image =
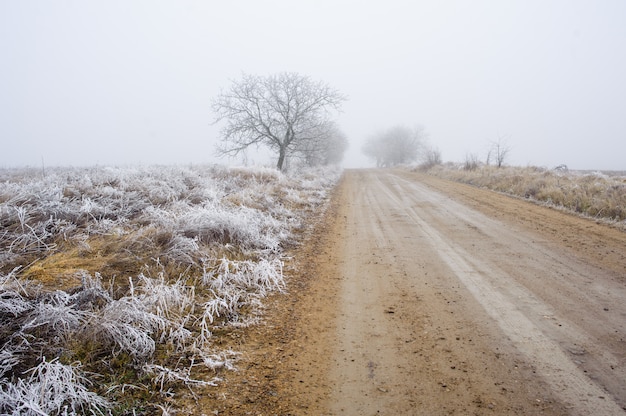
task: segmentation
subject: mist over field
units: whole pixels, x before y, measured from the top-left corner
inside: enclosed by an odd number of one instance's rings
[[[0,415],[281,414],[334,414],[349,410],[357,413],[430,411],[565,414],[613,413],[624,408],[623,371],[614,359],[622,353],[620,317],[626,316],[623,282],[626,209],[626,4],[623,0],[403,1],[286,1],[115,0],[96,2],[0,1]]]
[[[215,149],[221,133],[209,103],[243,73],[263,76],[292,71],[329,84],[348,98],[335,120],[350,142],[343,164],[348,167],[375,166],[361,151],[366,138],[394,126],[423,127],[430,145],[439,149],[444,161],[462,161],[471,153],[484,160],[492,141],[504,138],[511,148],[507,164],[554,167],[565,163],[570,169],[624,170],[626,149],[626,3],[619,1],[486,1],[412,2],[396,0],[388,2],[273,1],[187,2],[142,1],[82,2],[0,2],[0,141],[0,167],[180,164],[210,163],[275,165],[276,155],[265,147],[253,148],[233,158],[217,159]]]

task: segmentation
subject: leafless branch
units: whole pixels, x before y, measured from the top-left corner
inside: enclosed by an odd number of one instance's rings
[[[216,149],[219,155],[235,155],[254,145],[264,145],[278,152],[277,168],[282,170],[287,154],[295,152],[300,142],[307,141],[312,131],[318,131],[325,126],[330,125],[330,116],[333,111],[339,111],[342,103],[347,98],[336,90],[321,82],[315,82],[308,77],[293,73],[281,73],[265,77],[244,74],[241,80],[233,81],[229,89],[220,93],[212,102],[212,109],[215,114],[215,122],[226,122],[221,131],[222,140]]]

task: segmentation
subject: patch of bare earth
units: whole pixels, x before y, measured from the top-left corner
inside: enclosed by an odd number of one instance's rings
[[[626,285],[626,232],[517,199],[464,185],[404,171],[359,170],[346,172],[334,196],[330,210],[305,245],[293,256],[299,260],[289,272],[289,294],[275,296],[268,305],[264,325],[242,330],[221,342],[243,352],[238,372],[223,372],[225,382],[186,408],[193,414],[314,415],[428,415],[539,414],[552,415],[623,414],[626,403]]]

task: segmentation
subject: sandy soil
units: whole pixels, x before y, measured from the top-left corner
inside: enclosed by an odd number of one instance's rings
[[[289,294],[274,297],[268,306],[265,325],[235,333],[222,343],[243,352],[239,372],[222,373],[225,382],[185,409],[192,414],[315,415],[481,415],[486,414],[537,415],[617,415],[626,413],[626,233],[601,224],[502,195],[414,173],[382,170],[347,170],[327,214],[305,246],[293,254],[304,261],[291,265]]]

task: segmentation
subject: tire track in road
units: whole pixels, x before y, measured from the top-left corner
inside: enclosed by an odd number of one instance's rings
[[[586,415],[595,414],[613,415],[623,413],[623,409],[611,398],[607,396],[607,392],[591,380],[560,347],[542,332],[517,306],[518,302],[537,303],[536,297],[511,280],[507,280],[508,296],[489,282],[504,278],[501,272],[473,257],[452,240],[444,238],[436,229],[428,224],[411,205],[411,197],[403,198],[398,195],[413,195],[428,192],[426,188],[420,188],[397,177],[393,181],[395,193],[378,181],[379,190],[414,222],[428,236],[441,258],[478,301],[516,347],[520,351],[536,366],[538,374],[548,380],[551,385],[558,386],[558,393],[566,403],[572,404],[572,414]],[[618,363],[617,359],[607,353],[611,362]],[[578,339],[587,338],[582,334],[573,336]],[[540,310],[548,310],[548,306],[540,305]],[[464,211],[458,209],[459,214]]]
[[[346,196],[344,241],[336,266],[340,284],[335,352],[328,383],[335,387],[328,404],[328,415],[390,414],[482,414],[486,408],[509,414],[623,414],[625,377],[623,344],[624,322],[612,322],[596,311],[604,303],[619,316],[626,316],[626,289],[601,270],[577,262],[543,244],[541,236],[510,228],[510,223],[492,219],[424,185],[390,171],[348,171],[344,183]],[[569,313],[579,307],[582,320]],[[594,273],[595,280],[590,284],[585,273]]]

